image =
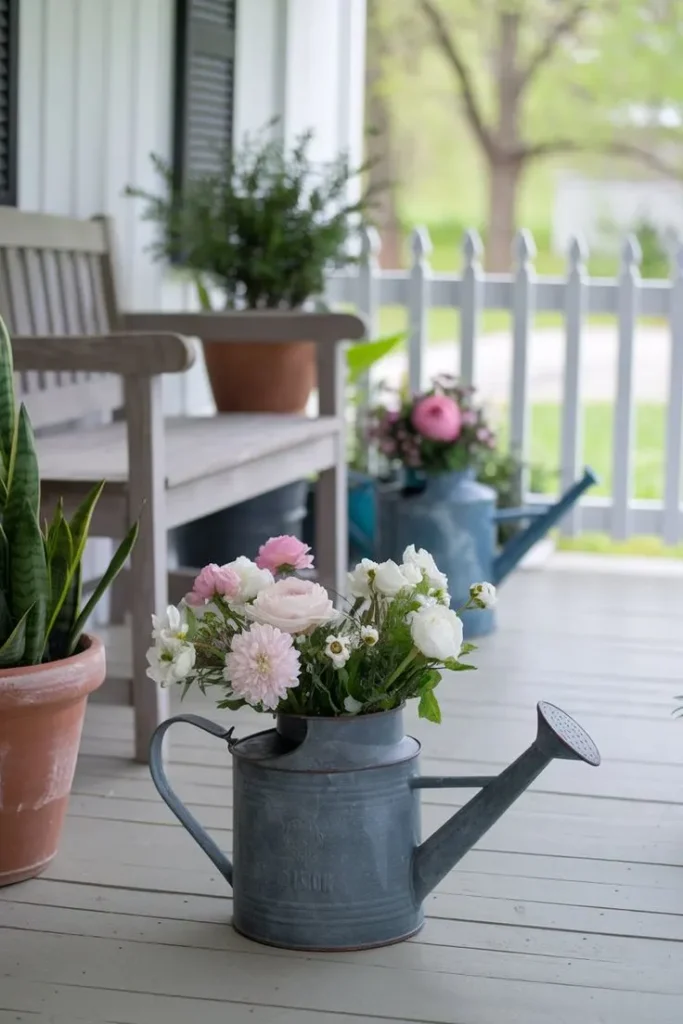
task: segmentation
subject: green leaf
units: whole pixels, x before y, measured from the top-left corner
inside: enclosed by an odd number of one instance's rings
[[[435,669],[431,669],[425,674],[420,685],[420,694],[435,689],[442,679],[441,672]]]
[[[9,584],[10,580],[9,573],[9,547],[6,535],[0,522],[0,592],[9,593]]]
[[[477,650],[477,646],[471,643],[464,642],[462,645],[460,653],[460,656],[465,655]]]
[[[68,654],[73,654],[80,639],[81,633],[85,624],[103,595],[124,566],[137,540],[140,524],[136,522],[117,549],[107,569],[90,598],[75,622],[68,644]]]
[[[47,637],[47,648],[50,660],[67,657],[68,653],[68,646],[78,615],[82,592],[82,566],[80,562],[76,565],[71,582],[52,628]]]
[[[4,642],[4,638],[8,637],[12,630],[12,618],[7,600],[6,592],[0,587],[0,642]]]
[[[0,669],[17,667],[21,665],[25,654],[26,631],[28,618],[31,612],[29,608],[19,621],[0,649]]]
[[[351,344],[347,349],[347,366],[349,383],[353,384],[377,362],[394,349],[406,336],[405,331],[373,341]]]
[[[0,451],[4,457],[3,465],[5,470],[3,480],[7,479],[6,475],[9,468],[9,459],[14,434],[16,414],[15,405],[12,349],[8,332],[4,322],[0,316]]]
[[[420,699],[418,707],[418,714],[420,718],[423,718],[436,724],[440,724],[442,720],[440,706],[434,693],[431,689],[423,693]]]
[[[19,510],[10,544],[10,580],[12,611],[15,618],[20,619],[28,612],[24,658],[25,664],[37,664],[41,661],[45,645],[47,614],[49,598],[48,571],[44,541],[38,521],[27,498]]]
[[[200,274],[194,274],[193,277],[201,310],[205,312],[213,311],[210,297],[208,290],[204,284]]]
[[[15,533],[19,519],[25,515],[24,506],[27,505],[31,517],[38,521],[40,505],[40,476],[33,432],[26,407],[22,404],[19,410],[11,449],[8,476],[9,491],[4,511],[3,522],[8,539],[13,548],[16,542]]]
[[[94,486],[71,518],[69,525],[73,543],[73,557],[75,562],[80,562],[83,555],[88,537],[94,510],[105,486],[105,480]]]
[[[75,568],[81,562],[74,560],[73,542],[70,528],[59,508],[60,515],[55,524],[50,529],[47,546],[48,550],[48,562],[50,574],[50,592],[49,615],[46,630],[46,644],[48,643],[54,626],[70,588]]]
[[[476,666],[461,662],[456,659],[448,659],[444,664],[444,666],[447,670],[456,672],[465,671],[476,670]]]

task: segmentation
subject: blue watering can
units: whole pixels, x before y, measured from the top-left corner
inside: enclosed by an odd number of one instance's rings
[[[524,555],[561,520],[586,490],[597,482],[595,474],[587,467],[583,475],[555,504],[541,507],[532,506],[497,510],[496,505],[497,495],[493,489],[477,481],[473,470],[431,476],[412,486],[391,485],[379,487],[376,494],[377,508],[377,529],[375,557],[379,562],[390,558],[400,562],[405,548],[411,544],[428,550],[448,578],[453,608],[466,604],[472,583],[484,580],[499,585],[518,564]],[[462,613],[465,637],[486,635],[495,629],[495,616],[492,609]],[[496,535],[499,522],[528,521],[527,527],[496,552]]]

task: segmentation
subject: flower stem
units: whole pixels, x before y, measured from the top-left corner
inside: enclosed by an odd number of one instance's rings
[[[409,653],[402,661],[390,676],[385,685],[387,691],[392,684],[404,671],[419,653],[417,648],[413,648]]]

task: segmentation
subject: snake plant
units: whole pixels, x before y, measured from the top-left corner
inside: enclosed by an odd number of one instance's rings
[[[94,510],[105,483],[98,483],[68,520],[60,500],[50,521],[40,525],[40,477],[34,437],[29,415],[23,403],[17,409],[14,392],[12,347],[5,325],[0,318],[0,669],[39,664],[68,657],[77,651],[84,626],[98,602],[123,566],[137,539],[138,523],[133,526],[118,548],[109,566],[86,603],[82,606],[82,559]]]

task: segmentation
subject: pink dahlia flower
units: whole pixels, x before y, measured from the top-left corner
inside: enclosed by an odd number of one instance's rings
[[[310,551],[310,547],[295,537],[288,535],[281,535],[270,539],[260,547],[256,562],[257,566],[262,569],[267,569],[274,573],[285,571],[294,571],[311,568],[313,564],[313,557]]]
[[[300,658],[290,635],[269,624],[255,623],[247,630],[234,636],[231,650],[225,657],[225,675],[236,697],[242,698],[252,706],[260,705],[271,710],[276,708],[280,700],[287,696],[287,690],[299,685]]]
[[[233,600],[239,595],[241,583],[240,578],[236,571],[229,566],[219,566],[214,563],[210,563],[202,569],[195,579],[192,589],[185,599],[188,604],[195,607],[203,606],[217,595],[224,597],[228,600]]]
[[[417,402],[412,411],[411,422],[417,432],[428,439],[445,442],[453,442],[458,438],[462,425],[462,414],[456,402],[446,395],[432,395],[424,398]]]
[[[418,433],[434,441],[456,441],[463,425],[463,418],[457,403],[453,399],[444,394],[431,394],[416,403],[411,420]]]

